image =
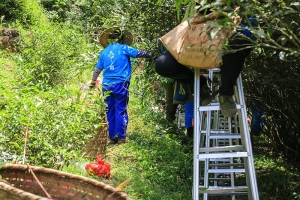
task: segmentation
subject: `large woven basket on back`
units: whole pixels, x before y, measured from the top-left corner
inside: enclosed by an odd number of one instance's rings
[[[5,164],[0,170],[0,174],[2,181],[0,178],[0,199],[7,200],[47,200],[51,199],[60,200],[130,200],[127,194],[101,182],[81,176],[46,168],[25,165],[13,164]]]

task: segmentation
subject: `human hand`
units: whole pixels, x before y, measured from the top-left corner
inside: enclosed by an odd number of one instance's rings
[[[91,81],[88,82],[89,89],[90,88],[94,88],[96,85],[96,81],[91,80]]]
[[[152,61],[152,57],[150,57],[152,56],[148,57],[147,56],[146,61]]]

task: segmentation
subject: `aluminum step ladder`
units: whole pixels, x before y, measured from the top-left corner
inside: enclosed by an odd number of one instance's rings
[[[234,95],[238,112],[236,116],[231,118],[224,117],[221,113],[217,94],[216,99],[206,106],[200,106],[200,70],[195,68],[194,115],[194,155],[193,190],[193,200],[224,199],[238,199],[259,200],[252,150],[251,142],[247,120],[247,114],[243,90],[241,75],[238,77]],[[212,69],[207,72],[211,81],[220,77],[220,69]],[[215,85],[211,84],[213,91],[217,89]]]

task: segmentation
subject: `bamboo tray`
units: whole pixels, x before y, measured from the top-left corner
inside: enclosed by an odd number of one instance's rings
[[[0,170],[0,175],[3,179],[0,179],[0,199],[11,200],[48,200],[52,199],[59,200],[126,200],[131,200],[126,193],[120,191],[113,187],[98,181],[81,176],[68,173],[52,169],[27,165],[11,164],[5,164]]]

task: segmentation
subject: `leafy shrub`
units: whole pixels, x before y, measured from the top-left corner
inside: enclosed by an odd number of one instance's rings
[[[85,143],[93,134],[95,129],[103,119],[99,116],[103,116],[104,108],[103,100],[99,93],[82,92],[77,85],[78,79],[76,75],[95,64],[96,57],[90,53],[86,53],[88,49],[86,37],[75,29],[49,22],[43,14],[42,10],[35,1],[30,0],[23,4],[24,15],[28,16],[35,20],[24,21],[18,24],[18,30],[21,34],[21,42],[20,53],[11,54],[9,57],[14,59],[13,67],[7,67],[10,63],[3,62],[1,66],[2,72],[0,87],[2,90],[0,98],[0,129],[1,135],[0,139],[1,153],[5,155],[5,160],[18,158],[19,162],[23,151],[25,127],[29,126],[29,138],[27,146],[26,158],[26,162],[35,165],[41,165],[53,168],[59,168],[76,156],[83,154],[82,150]],[[76,84],[75,88],[70,83]]]
[[[23,1],[7,0],[2,0],[0,3],[0,8],[1,12],[0,17],[4,16],[4,19],[8,21],[13,21],[19,18],[22,18],[22,10],[24,2]]]
[[[81,55],[87,47],[87,42],[84,36],[81,35],[75,31],[62,26],[58,24],[49,24],[48,26],[38,27],[34,27],[28,32],[24,32],[22,37],[24,41],[21,50],[20,58],[19,56],[16,61],[20,67],[20,75],[25,85],[39,85],[42,87],[46,87],[43,85],[54,85],[65,82],[74,75],[78,68],[85,64]]]
[[[5,18],[3,19],[10,22],[10,23],[15,22],[19,22],[24,24],[29,25],[37,24],[44,21],[46,19],[44,15],[42,14],[43,12],[37,1],[33,0],[17,0],[19,1],[11,0],[3,0],[5,1],[0,3],[1,17]]]
[[[35,165],[41,165],[53,168],[59,168],[75,157],[83,154],[82,150],[87,140],[93,136],[93,132],[100,122],[105,121],[100,117],[103,116],[105,106],[104,106],[102,97],[99,97],[98,93],[85,92],[75,89],[58,88],[54,90],[45,92],[38,91],[36,87],[21,87],[3,92],[0,99],[1,111],[0,125],[1,135],[0,142],[3,152],[9,152],[16,155],[20,158],[23,153],[23,148],[25,132],[25,127],[29,126],[29,137],[27,147],[26,162]]]

